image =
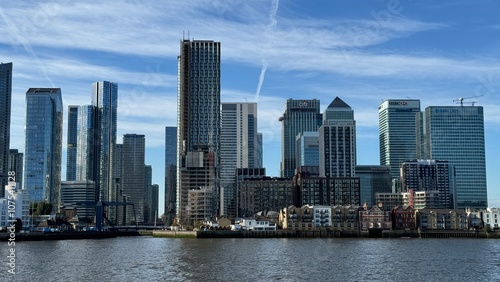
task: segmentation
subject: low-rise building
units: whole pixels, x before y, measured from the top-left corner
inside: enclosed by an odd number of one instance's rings
[[[396,206],[398,207],[394,207],[391,211],[391,217],[394,231],[395,230],[412,230],[416,229],[416,226],[415,211],[412,207],[408,206]]]
[[[493,229],[498,228],[500,228],[500,208],[488,208],[485,210],[483,210],[482,215],[482,222],[483,220],[485,226]]]
[[[421,209],[416,211],[417,227],[423,230],[461,230],[468,229],[467,224],[467,215],[465,210],[459,209]]]
[[[283,229],[306,230],[312,230],[316,227],[313,220],[314,218],[313,212],[314,213],[313,207],[311,206],[296,207],[292,205],[286,208],[283,208],[280,212],[280,219],[279,221]]]
[[[391,230],[392,228],[391,215],[390,211],[386,211],[382,210],[380,206],[374,206],[370,208],[365,207],[359,211],[360,231],[368,231],[371,229],[382,229]]]
[[[31,227],[29,209],[30,205],[30,194],[28,190],[19,190],[16,186],[16,182],[9,182],[5,187],[5,198],[0,198],[0,227],[8,227],[13,221],[18,218],[22,220],[22,225],[24,229]]]
[[[237,223],[240,225],[242,230],[259,231],[274,231],[278,228],[276,228],[276,224],[268,220],[264,220],[260,219],[259,220],[253,219],[242,219]]]
[[[334,231],[340,231],[357,232],[359,229],[359,214],[360,206],[356,205],[336,205],[331,207],[332,213],[332,227]]]

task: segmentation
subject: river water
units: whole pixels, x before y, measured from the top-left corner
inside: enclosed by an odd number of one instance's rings
[[[0,281],[500,281],[500,240],[482,239],[347,239],[340,238],[320,239],[187,239],[140,237],[121,237],[112,239],[17,242],[15,248],[15,275],[7,273],[9,248],[6,242],[0,242],[0,253],[3,261]]]

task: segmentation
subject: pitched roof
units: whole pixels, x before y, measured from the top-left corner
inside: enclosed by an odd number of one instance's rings
[[[343,100],[338,97],[336,97],[331,103],[328,107],[329,108],[352,108],[347,104],[343,101]]]

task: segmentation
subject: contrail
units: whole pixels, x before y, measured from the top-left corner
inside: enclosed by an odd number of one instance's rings
[[[266,59],[262,59],[262,67],[261,72],[259,78],[257,89],[256,88],[255,102],[258,102],[258,100],[260,93],[265,77],[266,72],[268,65],[268,63]],[[268,33],[269,29],[277,25],[276,16],[279,5],[279,0],[278,0],[273,1],[273,2],[269,18],[270,22],[266,29],[266,33]],[[269,37],[267,37],[267,41],[266,48],[269,44]]]

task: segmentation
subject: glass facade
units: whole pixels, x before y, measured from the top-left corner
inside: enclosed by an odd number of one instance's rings
[[[483,107],[475,106],[450,106],[446,107],[432,106],[425,109],[424,120],[425,124],[424,135],[424,155],[426,159],[445,160],[454,166],[456,183],[455,190],[456,208],[487,208],[487,194],[484,127],[484,118]]]
[[[75,168],[76,172],[75,174],[76,180],[82,181],[87,180],[97,181],[94,177],[93,163],[94,161],[94,130],[93,132],[94,124],[94,107],[90,105],[78,106],[77,127],[77,136],[76,155]]]
[[[92,106],[94,107],[93,132],[93,162],[92,166],[93,170],[92,175],[95,181],[96,189],[96,201],[116,201],[118,197],[116,189],[115,180],[113,176],[114,156],[114,152],[116,144],[117,124],[117,114],[118,84],[106,81],[92,83]]]
[[[323,115],[323,124],[319,129],[319,172],[321,177],[354,177],[356,161],[356,126],[354,118],[354,110],[338,97],[336,97],[328,107]]]
[[[30,191],[30,198],[32,202],[47,201],[53,205],[53,211],[57,211],[59,206],[59,198],[61,175],[62,139],[62,127],[63,119],[62,96],[60,88],[30,88],[26,94],[26,129],[24,173],[24,189]]]
[[[177,159],[177,127],[167,126],[165,129],[165,207],[166,225],[171,225],[172,222],[175,215],[176,187]]]
[[[0,197],[4,197],[4,188],[7,183],[9,150],[10,132],[11,104],[12,80],[12,63],[0,63],[0,185],[2,192],[0,192]],[[18,174],[17,178],[22,178],[22,176]]]
[[[67,154],[66,177],[66,181],[76,181],[76,163],[77,153],[78,119],[78,114],[79,106],[68,106],[67,139]]]
[[[319,166],[319,132],[302,132],[297,136],[296,143],[296,167],[309,166]]]
[[[138,223],[144,222],[145,218],[145,212],[144,208],[146,204],[145,197],[146,174],[145,167],[145,135],[133,134],[125,134],[123,137],[123,143],[122,152],[123,156],[122,163],[122,177],[121,190],[123,191],[123,195],[127,197],[127,201],[134,203],[135,211],[135,215]],[[126,224],[133,224],[134,218],[133,210],[127,208],[127,217]],[[151,185],[151,178],[149,175],[148,181],[149,189]]]
[[[221,170],[220,174],[221,186],[221,196],[223,196],[221,211],[225,215],[232,218],[236,215],[235,205],[236,199],[234,181],[237,168],[256,168],[261,166],[256,161],[263,158],[256,155],[262,151],[255,149],[258,143],[257,128],[257,103],[221,103],[221,118],[220,155]]]
[[[380,153],[380,165],[386,165],[390,167],[392,179],[399,179],[399,168],[401,163],[406,160],[417,158],[417,144],[416,131],[417,129],[416,114],[420,112],[420,100],[386,100],[380,104],[378,109],[379,117],[379,131]]]
[[[219,210],[219,172],[218,168],[219,164],[220,130],[221,125],[220,104],[220,42],[204,40],[182,40],[180,44],[180,54],[178,58],[178,112],[177,135],[177,180],[176,215],[181,224],[191,224],[186,211],[188,204],[188,190],[193,189],[207,188],[213,190],[213,200],[212,215],[216,215]]]
[[[322,116],[320,112],[320,101],[316,99],[308,100],[301,100],[287,99],[285,106],[285,111],[282,117],[278,118],[282,123],[282,158],[280,167],[281,173],[281,177],[290,178],[294,176],[296,165],[296,151],[295,146],[296,142],[296,138],[299,133],[308,131],[310,132],[318,130],[322,123]]]

